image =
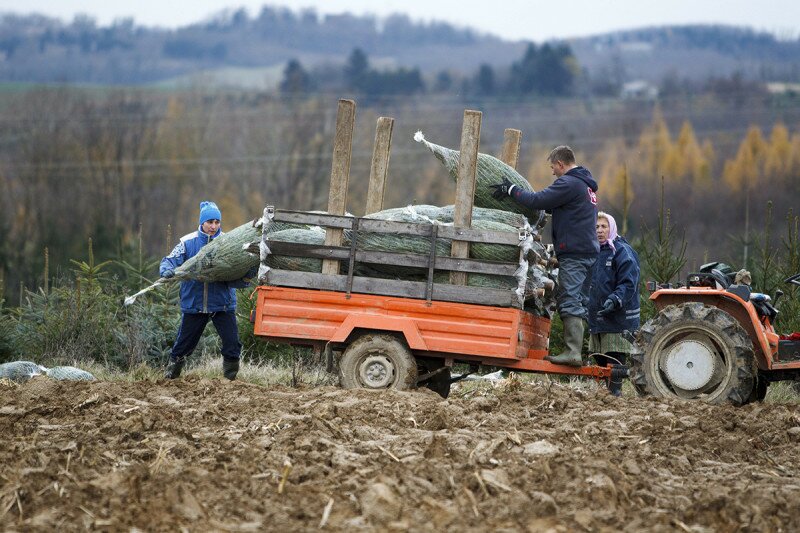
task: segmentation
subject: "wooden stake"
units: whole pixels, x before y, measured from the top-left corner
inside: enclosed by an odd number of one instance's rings
[[[355,118],[355,104],[354,100],[340,99],[338,105],[329,196],[328,213],[336,215],[344,215],[346,210],[347,193],[352,149],[352,141]],[[343,234],[343,230],[336,228],[327,228],[325,246],[341,246]],[[339,261],[327,259],[322,263],[322,274],[339,274]]]
[[[504,140],[501,160],[513,168],[517,168],[520,149],[522,134],[520,130],[509,128],[504,130]]]
[[[140,274],[142,274],[143,268],[143,224],[140,222],[138,226],[138,270]],[[141,287],[141,280],[140,285]]]
[[[473,110],[465,110],[463,120],[455,203],[454,212],[454,228],[470,228],[474,198],[477,164],[477,159],[479,148],[482,112]],[[452,240],[451,256],[455,258],[469,258],[469,242]],[[466,285],[467,280],[466,273],[462,272],[450,271],[450,284],[461,285]]]
[[[384,199],[386,182],[388,171],[394,119],[389,117],[380,117],[377,122],[375,139],[372,162],[370,174],[365,214],[370,214],[383,210]]]
[[[49,252],[48,247],[44,247],[44,294],[47,295],[49,294]]]

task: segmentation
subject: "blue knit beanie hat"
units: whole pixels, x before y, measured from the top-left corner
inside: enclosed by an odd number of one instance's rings
[[[221,212],[215,203],[210,201],[204,201],[200,203],[200,207],[199,224],[203,225],[202,224],[207,221],[213,219],[222,220]]]

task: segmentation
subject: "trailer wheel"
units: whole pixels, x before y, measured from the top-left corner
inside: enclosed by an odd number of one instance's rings
[[[405,343],[393,336],[385,334],[367,334],[360,337],[348,346],[340,359],[340,381],[342,386],[346,388],[384,389],[391,388],[399,390],[407,390],[412,388],[416,385],[417,375],[417,363]]]
[[[697,399],[716,404],[729,402],[735,405],[742,405],[754,399],[761,391],[757,391],[757,372],[752,343],[742,326],[729,314],[715,307],[696,302],[665,307],[641,329],[632,356],[631,380],[638,393],[666,397],[675,397],[683,399]]]

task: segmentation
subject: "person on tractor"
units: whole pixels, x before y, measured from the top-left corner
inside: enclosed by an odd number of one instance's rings
[[[548,160],[552,173],[556,178],[553,184],[539,192],[529,192],[516,187],[506,178],[499,184],[492,185],[494,198],[499,199],[508,196],[520,204],[529,208],[546,210],[552,213],[552,239],[559,266],[556,299],[559,314],[564,325],[565,351],[557,355],[549,355],[544,358],[552,363],[573,366],[581,366],[584,328],[584,320],[589,320],[587,309],[591,279],[590,272],[599,252],[599,245],[596,234],[597,210],[597,184],[588,169],[576,164],[574,152],[569,146],[558,146],[551,151]]]
[[[592,269],[590,296],[588,309],[589,315],[589,351],[593,353],[599,366],[624,365],[634,346],[622,334],[626,331],[633,333],[639,329],[640,317],[639,287],[640,267],[637,253],[622,236],[618,235],[615,219],[607,213],[599,212],[597,216],[596,234],[600,245],[600,253]],[[621,396],[622,377],[609,379],[608,386],[611,395]]]
[[[236,293],[234,289],[247,287],[256,272],[255,267],[242,280],[227,282],[203,282],[192,280],[181,281],[180,290],[180,305],[182,313],[182,319],[164,376],[167,380],[179,378],[187,357],[194,351],[209,320],[212,321],[222,341],[223,369],[224,377],[233,381],[238,374],[240,354],[242,347],[239,338],[236,316]],[[199,225],[198,230],[184,236],[168,256],[164,257],[160,264],[160,277],[169,278],[174,276],[174,270],[199,252],[201,248],[222,234],[221,225],[222,214],[214,202],[205,201],[200,203]]]

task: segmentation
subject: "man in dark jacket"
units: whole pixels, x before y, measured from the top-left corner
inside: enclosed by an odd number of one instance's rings
[[[503,183],[491,186],[495,188],[493,195],[497,199],[509,196],[520,204],[529,208],[546,210],[552,213],[552,236],[555,253],[559,263],[557,301],[558,310],[564,326],[565,351],[558,355],[544,357],[553,363],[574,366],[582,366],[581,356],[584,330],[584,320],[588,320],[587,307],[591,280],[590,271],[600,250],[595,229],[597,217],[597,183],[586,168],[576,165],[574,153],[569,146],[557,146],[547,157],[553,174],[556,178],[553,184],[540,192],[528,192],[516,187],[504,178]]]
[[[240,355],[242,346],[239,339],[236,318],[236,288],[243,288],[250,284],[250,278],[256,274],[254,270],[241,280],[229,282],[203,282],[192,280],[181,281],[180,290],[180,303],[182,314],[182,320],[165,374],[165,378],[172,379],[179,377],[187,357],[194,351],[209,320],[212,321],[222,341],[223,373],[227,379],[234,380],[238,372]],[[222,214],[214,202],[205,201],[200,203],[199,229],[184,236],[170,254],[162,259],[160,266],[160,274],[162,278],[174,277],[174,270],[199,252],[201,248],[222,234],[221,227]]]

